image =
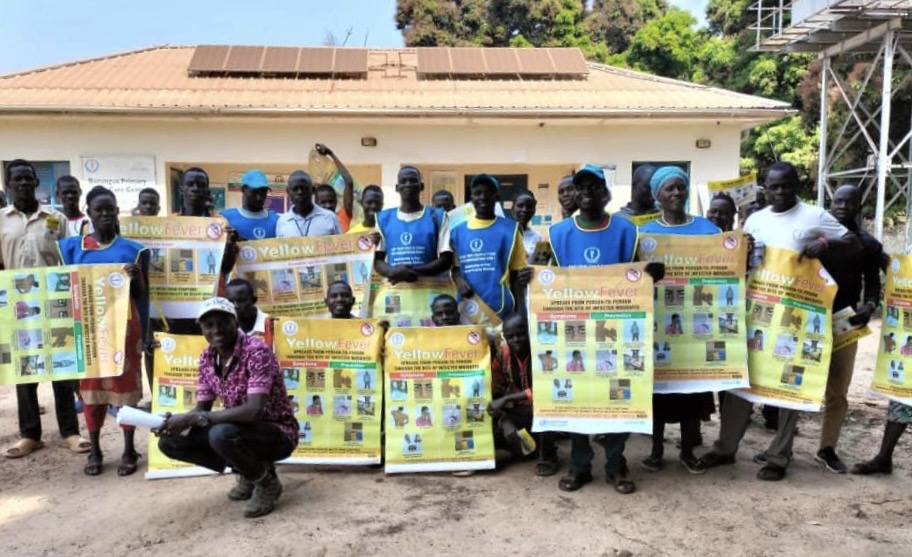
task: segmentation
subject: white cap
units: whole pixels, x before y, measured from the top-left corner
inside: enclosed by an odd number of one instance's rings
[[[208,313],[216,311],[226,313],[236,318],[237,316],[235,307],[230,301],[223,297],[214,297],[204,301],[201,305],[196,319],[199,320]]]

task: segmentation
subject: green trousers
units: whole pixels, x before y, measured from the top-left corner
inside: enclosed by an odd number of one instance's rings
[[[630,433],[619,433],[617,434],[603,434],[595,436],[595,441],[604,448],[606,457],[605,471],[606,475],[614,475],[627,470],[627,463],[623,453]],[[571,450],[570,473],[575,474],[591,472],[591,464],[594,457],[594,452],[589,439],[589,435],[573,433],[571,437]]]

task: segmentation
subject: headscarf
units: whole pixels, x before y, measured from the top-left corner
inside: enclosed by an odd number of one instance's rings
[[[653,198],[658,199],[657,195],[662,186],[667,182],[673,179],[678,179],[682,180],[687,191],[686,195],[689,197],[689,178],[687,173],[678,167],[674,166],[664,166],[655,171],[650,180],[650,186]]]

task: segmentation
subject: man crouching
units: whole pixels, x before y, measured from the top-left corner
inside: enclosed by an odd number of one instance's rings
[[[209,346],[200,356],[197,403],[193,411],[175,415],[166,414],[166,419],[160,431],[159,449],[168,457],[201,466],[222,473],[227,465],[238,475],[237,485],[227,493],[230,500],[249,500],[244,510],[244,516],[250,518],[266,515],[273,510],[282,490],[273,463],[288,457],[297,445],[299,427],[294,415],[277,361],[271,349],[261,340],[240,330],[234,306],[227,299],[216,297],[204,302],[198,316],[198,321]],[[211,412],[216,397],[222,399],[224,410]]]

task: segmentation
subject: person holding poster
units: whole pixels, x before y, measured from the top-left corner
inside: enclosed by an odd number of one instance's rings
[[[744,224],[744,231],[753,237],[755,244],[790,249],[800,253],[800,257],[819,258],[829,251],[833,256],[854,257],[863,249],[859,240],[832,216],[821,208],[809,205],[799,200],[797,194],[799,179],[797,171],[791,163],[777,162],[768,169],[765,182],[765,193],[769,206],[752,214]],[[752,403],[740,396],[728,396],[722,410],[719,436],[712,450],[700,459],[705,468],[734,464],[737,450],[746,430],[753,407]],[[792,448],[799,412],[781,407],[777,433],[765,453],[758,455],[765,464],[756,476],[763,481],[778,481],[784,478],[792,455]]]
[[[856,186],[842,185],[834,192],[830,212],[851,234],[857,237],[863,247],[862,251],[854,257],[825,253],[820,260],[839,286],[833,305],[833,314],[845,308],[852,308],[856,314],[848,319],[851,326],[861,327],[867,324],[878,305],[881,294],[880,268],[883,255],[883,245],[858,225],[858,217],[861,207],[861,192]],[[844,473],[849,469],[838,456],[835,449],[848,408],[847,394],[851,382],[858,345],[857,340],[834,352],[831,357],[827,382],[819,449],[815,459],[833,473]]]
[[[341,234],[342,230],[338,218],[334,212],[314,204],[313,199],[313,184],[311,176],[302,170],[296,170],[290,174],[287,184],[287,193],[292,204],[292,209],[280,215],[276,225],[276,236],[280,238],[287,237],[311,237]]]
[[[523,305],[522,293],[531,275],[531,270],[527,265],[522,235],[518,223],[495,214],[500,184],[494,177],[486,174],[478,174],[471,180],[470,194],[475,213],[469,220],[455,227],[451,233],[451,244],[456,255],[453,264],[452,277],[461,298],[471,298],[477,293],[483,302],[502,318]]]
[[[615,215],[630,220],[637,225],[641,225],[656,219],[660,215],[656,210],[655,201],[650,185],[650,181],[656,169],[653,165],[639,165],[634,172],[632,178],[630,202],[617,211]]]
[[[543,240],[542,235],[530,227],[530,223],[536,212],[537,201],[534,195],[531,191],[523,191],[517,195],[513,202],[512,213],[514,220],[518,223],[522,236],[524,248],[527,256],[527,260],[531,260],[536,250],[537,245]]]
[[[123,263],[131,281],[130,287],[131,303],[124,348],[124,370],[121,376],[102,379],[84,379],[80,381],[80,395],[84,403],[84,415],[92,446],[83,472],[93,477],[102,473],[103,457],[100,444],[100,433],[109,406],[119,407],[136,405],[142,399],[142,385],[141,374],[143,327],[144,323],[140,318],[140,305],[148,305],[146,273],[148,266],[148,252],[141,244],[121,237],[118,233],[118,209],[115,193],[102,186],[96,186],[85,196],[93,232],[84,236],[74,236],[59,241],[59,247],[64,265]],[[122,426],[124,438],[124,451],[117,472],[119,476],[132,475],[137,469],[137,462],[140,456],[135,450],[133,426]]]
[[[13,204],[0,210],[0,268],[8,270],[52,266],[59,265],[61,260],[57,245],[58,240],[67,236],[65,215],[49,207],[40,205],[36,196],[39,180],[33,164],[18,158],[8,163],[5,172],[5,183],[12,196]],[[5,458],[22,458],[43,447],[41,418],[37,395],[38,383],[16,385],[18,416],[21,439],[3,452]],[[89,441],[81,437],[74,403],[75,397],[75,381],[54,381],[52,385],[54,393],[57,420],[64,447],[76,453],[87,453],[91,448]]]
[[[276,237],[276,227],[278,219],[278,213],[264,207],[271,190],[266,176],[261,170],[249,170],[242,175],[241,182],[241,194],[242,206],[238,208],[229,208],[221,212],[221,216],[225,218],[229,225],[236,230],[241,240],[258,240]]]
[[[400,204],[398,208],[385,209],[378,214],[377,223],[381,238],[376,250],[375,270],[393,283],[402,282],[413,282],[424,276],[436,276],[450,269],[453,259],[452,249],[450,245],[450,231],[445,213],[440,210],[426,207],[420,202],[420,194],[425,189],[419,170],[412,166],[403,166],[398,173],[396,189],[400,196]]]
[[[341,228],[341,233],[346,233],[350,227],[353,216],[354,198],[354,180],[348,169],[330,148],[323,144],[317,143],[314,149],[318,155],[330,158],[335,166],[344,184],[343,193],[343,207],[338,210],[338,198],[336,190],[331,184],[321,183],[314,189],[314,202],[318,206],[336,214]]]
[[[549,235],[556,264],[561,267],[583,267],[618,264],[633,261],[636,254],[637,228],[630,220],[612,217],[604,210],[611,199],[603,169],[597,165],[585,164],[572,178],[571,182],[576,193],[576,201],[579,207],[579,215],[564,220],[550,227]],[[621,494],[632,494],[636,488],[630,476],[626,460],[623,453],[629,433],[614,433],[596,436],[597,441],[604,447],[606,455],[606,479]],[[594,454],[587,434],[571,433],[571,458],[569,474],[559,480],[558,487],[563,491],[576,491],[593,480],[591,465]],[[661,280],[664,269],[662,264],[650,264],[647,269],[656,281]]]
[[[527,316],[523,313],[512,313],[505,318],[503,325],[504,342],[496,350],[492,363],[492,388],[493,398],[486,410],[495,420],[495,448],[507,449],[516,461],[529,452],[528,442],[523,439],[531,429],[533,421],[532,402],[532,361]],[[540,477],[552,476],[558,472],[558,459],[554,433],[544,432],[537,435],[539,455],[535,474]]]
[[[236,278],[230,281],[226,286],[226,297],[235,307],[237,314],[239,326],[246,334],[264,338],[269,345],[267,326],[269,315],[256,306],[258,299],[256,295],[254,286],[248,280]]]
[[[360,201],[364,217],[362,221],[351,226],[346,233],[349,234],[371,234],[375,241],[375,243],[379,243],[379,234],[377,234],[377,215],[383,210],[384,202],[384,195],[382,189],[376,185],[372,184],[364,187],[361,194],[361,199]]]
[[[299,426],[286,390],[284,379],[272,349],[261,340],[239,330],[236,311],[229,300],[217,297],[206,301],[202,306],[198,317],[203,334],[210,346],[201,354],[195,408],[187,413],[173,415],[166,412],[164,423],[159,431],[159,449],[169,458],[195,464],[220,473],[228,466],[238,475],[237,484],[228,494],[230,500],[249,500],[244,510],[244,516],[250,518],[266,515],[273,510],[282,491],[282,487],[273,464],[288,457],[298,444]],[[212,411],[216,398],[222,399],[224,410]]]
[[[703,474],[707,470],[694,455],[693,449],[702,442],[700,428],[701,420],[715,412],[714,395],[710,392],[692,393],[653,394],[654,417],[651,454],[641,463],[648,471],[659,471],[663,466],[665,424],[679,422],[681,431],[680,461],[687,471],[693,474]],[[699,235],[719,234],[721,229],[704,217],[687,215],[685,209],[689,193],[689,176],[678,167],[667,166],[656,169],[650,181],[651,192],[663,212],[659,218],[640,227],[640,232],[654,234]],[[676,328],[671,334],[683,334],[679,317]],[[675,313],[671,323],[675,324]]]
[[[331,284],[327,290],[325,301],[326,305],[329,310],[332,319],[353,319],[352,310],[354,306],[355,300],[353,292],[349,284],[343,281],[336,281]]]

